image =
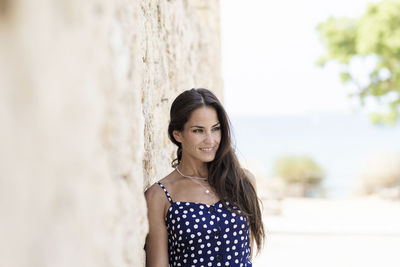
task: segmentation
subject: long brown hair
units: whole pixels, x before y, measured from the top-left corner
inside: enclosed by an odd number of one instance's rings
[[[221,140],[215,157],[213,161],[207,163],[209,182],[221,199],[224,206],[239,215],[237,210],[231,208],[225,204],[225,200],[235,205],[247,219],[250,229],[251,234],[256,242],[258,250],[257,255],[265,240],[265,236],[260,205],[261,202],[247,176],[243,169],[242,169],[232,146],[231,138],[230,121],[222,105],[214,94],[208,90],[203,88],[193,89],[182,92],[173,102],[170,111],[170,121],[168,129],[169,138],[174,144],[178,146],[177,153],[177,158],[172,161],[172,167],[176,167],[181,162],[182,156],[182,147],[180,142],[176,141],[173,135],[173,130],[183,131],[184,125],[189,119],[191,114],[194,110],[203,106],[209,106],[215,108],[221,127]]]

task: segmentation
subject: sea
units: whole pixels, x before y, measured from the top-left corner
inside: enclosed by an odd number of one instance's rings
[[[322,185],[326,190],[328,198],[334,198],[347,197],[352,193],[359,182],[360,173],[365,173],[369,167],[365,162],[369,158],[389,154],[400,153],[400,122],[394,127],[379,125],[373,125],[369,120],[366,114],[354,113],[326,112],[318,112],[304,115],[254,116],[230,116],[232,126],[233,140],[238,158],[245,166],[257,168],[265,179],[272,179],[276,176],[274,172],[274,163],[279,157],[287,155],[305,155],[310,157],[320,165],[326,174]]]

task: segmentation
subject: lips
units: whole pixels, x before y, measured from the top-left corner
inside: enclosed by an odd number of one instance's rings
[[[200,148],[201,151],[206,152],[211,152],[216,148],[214,147],[208,147],[206,148]]]

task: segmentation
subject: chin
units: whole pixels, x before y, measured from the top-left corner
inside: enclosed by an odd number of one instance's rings
[[[215,155],[212,157],[208,157],[203,160],[203,162],[208,163],[214,161],[215,157]]]

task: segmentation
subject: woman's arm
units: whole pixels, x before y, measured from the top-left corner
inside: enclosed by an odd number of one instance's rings
[[[243,169],[243,170],[245,173],[250,182],[253,186],[254,190],[257,192],[256,184],[256,180],[253,174],[248,170],[244,168]],[[250,241],[251,251],[250,260],[252,260],[254,249],[254,239],[252,234],[250,234]]]
[[[145,251],[146,249],[146,267],[168,267],[168,236],[166,227],[164,214],[165,210],[165,203],[166,197],[161,187],[157,184],[153,184],[145,193],[145,197],[146,199],[148,212],[149,232],[146,238]]]

